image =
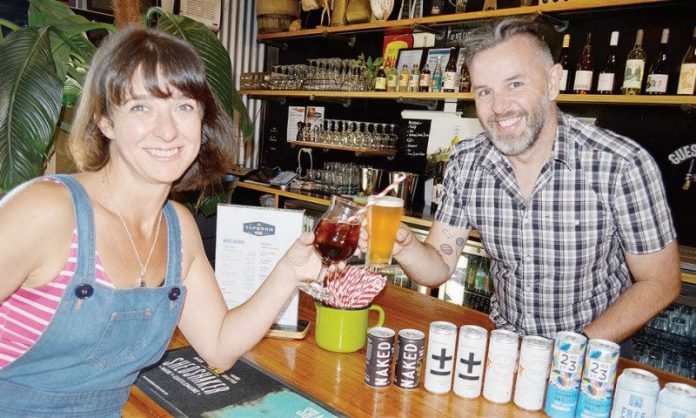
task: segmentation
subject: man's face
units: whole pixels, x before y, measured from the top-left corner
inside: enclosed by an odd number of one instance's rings
[[[521,154],[530,149],[537,140],[542,128],[548,119],[550,104],[550,69],[546,66],[527,35],[518,35],[507,41],[476,55],[469,69],[478,117],[488,137],[496,148],[506,156],[515,156]]]

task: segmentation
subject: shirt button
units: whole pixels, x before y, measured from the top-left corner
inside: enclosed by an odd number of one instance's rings
[[[177,287],[175,287],[171,289],[168,296],[171,301],[174,301],[178,299],[181,293],[181,290]]]
[[[80,299],[86,299],[92,296],[94,292],[94,288],[89,284],[84,283],[76,287],[75,291],[75,295]]]

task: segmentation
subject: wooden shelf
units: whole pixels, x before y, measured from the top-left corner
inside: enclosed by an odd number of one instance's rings
[[[402,99],[427,101],[432,100],[445,100],[449,99],[458,100],[473,101],[473,93],[425,93],[358,91],[353,92],[337,91],[304,91],[282,90],[240,90],[241,94],[262,98],[283,97],[309,98],[310,100],[333,99],[342,99],[398,100]],[[560,94],[557,103],[605,104],[610,105],[643,105],[696,106],[696,96],[679,95],[637,95],[633,96],[619,95],[607,95],[589,94],[585,95],[573,94]]]
[[[305,147],[332,150],[336,150],[352,152],[359,156],[361,155],[366,156],[381,156],[394,157],[396,154],[396,150],[379,150],[367,148],[362,148],[330,144],[313,142],[295,141],[290,143],[292,147]]]
[[[537,6],[507,8],[490,11],[476,11],[447,15],[429,16],[420,18],[373,22],[349,25],[322,27],[310,29],[304,29],[292,32],[280,32],[259,34],[257,40],[261,42],[270,41],[277,41],[307,37],[317,37],[341,34],[349,34],[363,32],[380,31],[388,29],[397,29],[412,28],[418,25],[424,25],[428,26],[454,24],[460,22],[488,19],[494,17],[506,16],[542,12],[564,12],[590,10],[605,8],[665,3],[671,0],[561,0],[557,2],[550,0],[546,3],[539,0],[541,4]]]

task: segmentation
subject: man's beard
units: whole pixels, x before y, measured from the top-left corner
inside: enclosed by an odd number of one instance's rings
[[[507,156],[515,156],[523,153],[531,148],[537,142],[540,133],[548,116],[550,102],[546,94],[544,95],[540,103],[531,112],[521,111],[510,111],[498,116],[492,116],[485,123],[481,121],[487,137],[500,152]],[[504,135],[498,135],[495,131],[495,124],[497,120],[502,120],[516,117],[522,117],[526,119],[526,129],[520,134],[515,133]]]

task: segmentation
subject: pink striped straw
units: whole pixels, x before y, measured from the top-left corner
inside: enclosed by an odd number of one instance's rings
[[[376,203],[378,199],[384,196],[394,189],[402,182],[406,179],[406,175],[402,175],[397,177],[394,181],[378,194],[371,197],[366,204],[347,220],[348,223],[356,221],[359,218],[366,212],[368,208]]]

